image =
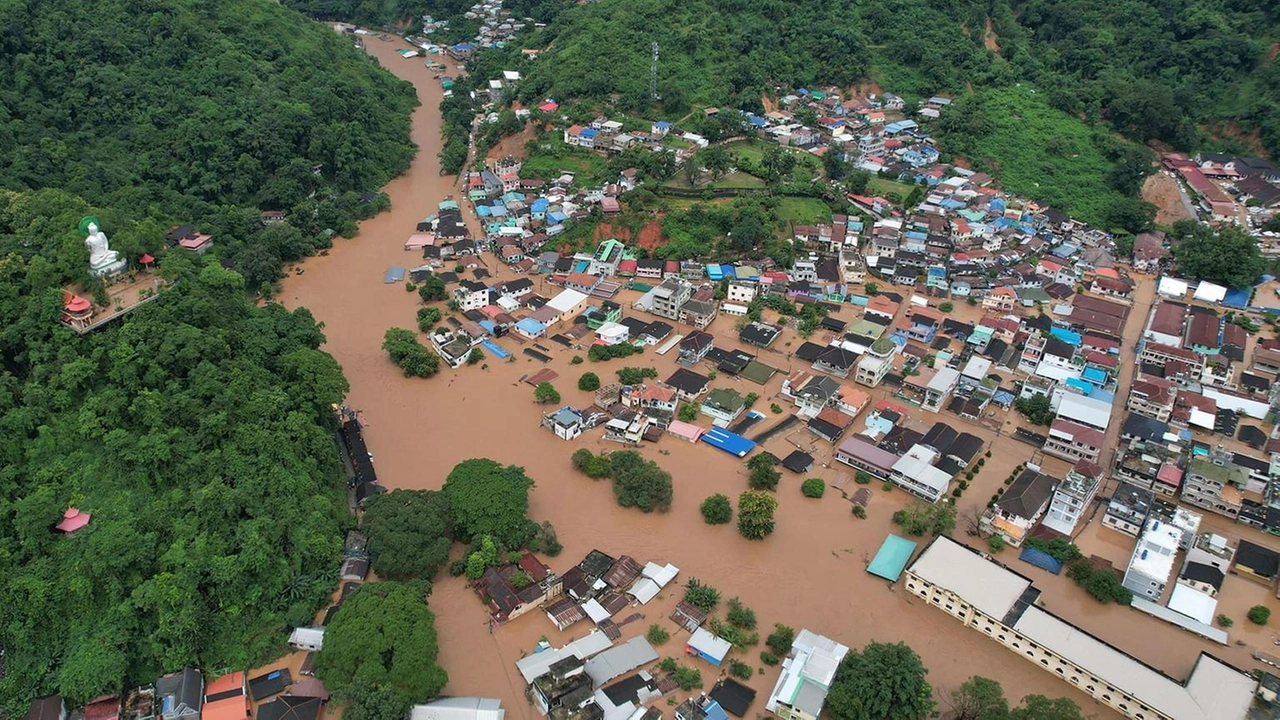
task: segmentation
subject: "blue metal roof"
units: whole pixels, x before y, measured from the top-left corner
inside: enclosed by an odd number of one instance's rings
[[[1091,367],[1086,367],[1082,373],[1084,379],[1100,384],[1102,384],[1106,382],[1108,376],[1105,372],[1097,368]]]
[[[719,427],[713,427],[701,436],[700,440],[714,447],[741,458],[746,456],[750,451],[756,447],[756,443],[746,438]]]
[[[1078,333],[1057,327],[1051,327],[1049,332],[1051,336],[1073,346],[1079,346],[1082,342],[1082,336]]]
[[[891,533],[883,543],[867,568],[868,572],[893,582],[898,580],[918,544]]]

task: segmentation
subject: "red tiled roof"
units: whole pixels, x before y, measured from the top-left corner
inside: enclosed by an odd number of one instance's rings
[[[517,564],[522,571],[529,575],[534,582],[539,582],[548,576],[550,569],[533,555],[529,553],[525,553],[520,559]]]
[[[1168,463],[1164,463],[1157,473],[1156,480],[1170,486],[1175,487],[1180,486],[1183,476],[1183,471],[1175,465]]]

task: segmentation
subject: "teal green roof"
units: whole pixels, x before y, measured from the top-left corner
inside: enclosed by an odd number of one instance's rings
[[[867,572],[894,582],[898,580],[917,546],[917,543],[891,533],[886,539],[867,568]]]

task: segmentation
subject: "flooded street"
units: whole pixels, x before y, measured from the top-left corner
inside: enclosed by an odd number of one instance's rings
[[[820,632],[856,648],[871,640],[908,642],[923,658],[945,715],[945,692],[976,673],[999,680],[1013,703],[1029,693],[1072,697],[1090,717],[1116,717],[1073,688],[864,570],[892,525],[889,516],[907,501],[902,491],[884,493],[877,483],[866,521],[853,518],[850,505],[833,489],[821,501],[801,497],[798,476],[785,472],[778,490],[777,532],[762,543],[741,539],[732,525],[707,526],[697,510],[704,497],[721,491],[735,500],[747,483],[741,462],[704,444],[692,445],[670,435],[641,450],[674,476],[675,500],[668,515],[648,515],[616,506],[608,482],[594,482],[572,470],[568,456],[579,447],[618,450],[595,430],[578,442],[563,442],[538,425],[545,407],[534,404],[532,388],[520,379],[544,366],[524,356],[514,337],[498,341],[516,360],[448,370],[428,380],[404,378],[379,347],[389,326],[414,327],[418,297],[399,284],[382,284],[382,274],[390,265],[417,266],[420,256],[403,250],[404,240],[447,194],[460,198],[455,179],[438,175],[440,87],[420,58],[403,59],[394,53],[405,43],[366,38],[367,51],[398,76],[415,84],[422,105],[413,118],[413,139],[421,150],[407,173],[387,186],[393,209],[362,224],[356,239],[338,240],[330,255],[306,260],[303,275],[287,277],[280,298],[288,307],[307,307],[324,326],[328,350],[341,363],[352,386],[347,403],[364,411],[369,426],[365,436],[383,484],[391,488],[438,488],[456,462],[478,456],[523,466],[536,482],[530,515],[553,522],[566,551],[547,563],[562,573],[592,549],[680,567],[677,586],[694,576],[718,588],[725,600],[736,595],[757,613],[762,639],[776,622]],[[557,646],[590,631],[585,621],[561,633],[538,611],[490,631],[482,605],[461,579],[441,577],[429,602],[437,616],[442,662],[451,677],[446,694],[499,697],[512,718],[536,718],[513,662],[544,637]],[[1013,550],[999,557],[1043,588],[1047,607],[1182,680],[1200,648],[1247,668],[1246,649],[1211,645],[1127,608],[1102,607],[1069,582],[1017,562]],[[565,404],[588,406],[588,394],[575,389],[578,375],[590,369],[608,383],[622,365],[655,366],[663,379],[674,369],[675,352],[659,358],[651,350],[630,360],[569,365],[575,352],[545,341]],[[996,442],[992,459],[960,506],[981,507],[1014,465],[1032,454],[1029,447],[948,415],[937,418]],[[790,364],[786,349],[800,344],[789,332],[760,360],[781,370],[763,389],[744,380],[721,377],[711,385],[761,394],[755,407],[769,415],[758,427],[769,427],[781,417],[768,412],[782,382]],[[626,639],[658,623],[673,635],[658,653],[680,657],[687,636],[666,619],[683,589],[674,585],[648,605],[622,611],[646,616],[622,628]],[[750,683],[759,693],[751,712],[760,715],[779,671],[759,662],[760,646],[730,655],[762,669]],[[808,475],[834,481],[841,469],[829,468],[831,447],[822,442],[814,452],[818,463]],[[771,439],[767,448],[782,456],[791,450],[793,439],[808,450],[815,437],[803,432]],[[731,318],[720,318],[711,329],[726,346],[738,347]],[[686,661],[701,670],[708,689],[720,671],[701,661]],[[512,276],[487,253],[484,260],[499,279]],[[535,278],[535,290],[547,297],[557,290]],[[633,292],[616,298],[628,311]],[[925,414],[917,422],[931,425],[936,417]],[[965,539],[963,518],[955,536]]]

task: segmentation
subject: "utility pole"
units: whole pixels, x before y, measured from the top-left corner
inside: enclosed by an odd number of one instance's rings
[[[651,100],[660,100],[660,96],[658,95],[656,86],[657,80],[657,72],[659,53],[659,47],[657,43],[653,41],[651,48],[650,89]]]

